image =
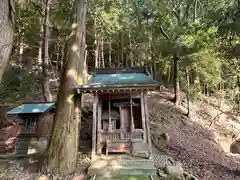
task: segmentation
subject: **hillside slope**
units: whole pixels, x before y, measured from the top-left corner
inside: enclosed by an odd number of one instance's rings
[[[158,149],[164,151],[172,156],[183,164],[184,168],[196,176],[200,179],[213,180],[218,180],[222,179],[227,180],[233,179],[235,180],[240,179],[239,175],[240,171],[240,155],[234,155],[229,152],[229,146],[232,141],[232,135],[236,133],[240,124],[236,121],[240,117],[230,117],[223,113],[219,116],[219,120],[210,128],[210,124],[218,112],[214,103],[198,102],[194,103],[192,107],[192,117],[188,118],[184,115],[185,107],[183,102],[181,107],[177,109],[168,99],[174,96],[168,88],[160,92],[154,93],[149,93],[149,107],[151,122],[151,131],[153,143]],[[168,134],[171,140],[163,145],[159,140],[160,134],[164,132]],[[230,108],[226,105],[227,108]]]

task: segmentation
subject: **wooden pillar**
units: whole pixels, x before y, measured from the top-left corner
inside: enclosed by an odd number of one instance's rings
[[[111,106],[110,95],[109,93],[108,106],[109,119],[108,128],[108,132],[112,132],[112,125],[111,112]]]
[[[119,108],[120,116],[120,129],[122,129],[120,130],[124,129],[124,124],[123,113],[121,105]],[[120,135],[122,140],[124,137],[124,135],[122,131],[121,130],[121,133]]]
[[[145,114],[146,120],[145,118],[146,122],[147,136],[148,143],[150,155],[151,158],[152,150],[152,145],[151,140],[150,127],[149,120],[148,109],[147,104],[148,106],[147,99],[147,94],[145,91],[143,94],[144,100]]]
[[[101,137],[101,133],[100,135],[101,129],[101,125],[102,109],[102,101],[100,100],[98,100],[98,104],[97,109],[98,109],[97,118],[98,116],[97,121],[97,153],[100,154],[101,152],[101,142],[100,144]]]
[[[96,140],[97,124],[97,114],[98,98],[97,94],[94,94],[93,110],[93,117],[92,132],[92,162],[95,158],[96,150]]]
[[[141,112],[142,120],[143,134],[144,142],[147,143],[148,139],[147,141],[147,137],[146,132],[147,134],[146,125],[146,118],[145,113],[146,115],[145,108],[145,104],[143,92],[141,92]]]
[[[133,104],[132,99],[132,95],[130,92],[130,107],[131,121],[131,132],[133,132],[135,128],[134,125],[133,113],[133,109],[132,104]]]

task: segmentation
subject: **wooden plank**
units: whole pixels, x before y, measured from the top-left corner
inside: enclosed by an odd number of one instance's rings
[[[147,143],[146,126],[146,118],[145,113],[146,115],[144,104],[145,106],[144,96],[142,91],[141,96],[141,111],[142,119],[143,133],[144,142]]]
[[[147,93],[145,92],[143,93],[144,101],[145,112],[146,122],[147,137],[149,147],[150,155],[151,158],[152,151],[152,147],[151,138],[150,129],[149,120],[148,109],[147,104],[148,106],[147,99]]]
[[[97,112],[98,110],[98,114],[97,117],[98,115],[97,126],[97,153],[100,154],[101,152],[101,141],[100,143],[101,134],[99,133],[101,130],[101,123],[102,109],[102,102],[99,98],[98,103],[98,108]]]
[[[130,99],[131,96],[130,93],[122,92],[117,92],[115,93],[111,93],[111,99]],[[109,93],[99,93],[99,99],[104,100],[108,100],[109,98]],[[140,98],[140,93],[138,92],[132,92],[132,98]]]
[[[92,133],[92,160],[95,160],[96,148],[96,131],[97,123],[96,125],[97,121],[97,111],[98,101],[98,97],[96,93],[94,96],[93,111],[93,118]]]

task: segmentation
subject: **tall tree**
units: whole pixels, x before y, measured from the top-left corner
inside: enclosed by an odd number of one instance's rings
[[[0,80],[1,82],[4,73],[8,65],[10,56],[12,50],[14,34],[15,12],[15,6],[13,0],[1,0],[0,3]]]
[[[78,84],[82,84],[83,80],[84,50],[85,52],[85,24],[86,16],[87,0],[75,0],[76,9],[77,15],[76,22],[72,26],[72,32],[70,35],[66,44],[64,56],[64,68],[60,84],[60,89],[58,94],[57,103],[56,113],[54,117],[54,122],[52,134],[47,150],[47,155],[45,163],[42,167],[47,168],[59,174],[64,175],[71,173],[75,170],[77,154],[78,150],[79,122],[80,117],[81,97],[74,97],[72,86]]]
[[[50,102],[52,101],[52,97],[50,89],[49,74],[49,51],[48,53],[49,45],[49,39],[50,35],[49,30],[49,22],[50,4],[50,0],[44,0],[43,6],[44,10],[44,24],[43,37],[43,41],[42,45],[43,45],[42,51],[43,49],[42,56],[42,73],[43,77],[42,88],[45,101]]]

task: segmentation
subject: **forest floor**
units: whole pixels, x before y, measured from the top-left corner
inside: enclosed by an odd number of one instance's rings
[[[186,112],[186,103],[183,102],[179,108],[176,108],[174,104],[169,101],[173,96],[173,93],[168,89],[163,89],[161,92],[149,93],[149,107],[151,123],[151,130],[152,138],[157,139],[161,133],[166,133],[170,136],[170,141],[164,144],[155,142],[154,145],[159,149],[164,151],[182,163],[185,170],[202,180],[235,180],[240,179],[240,155],[234,155],[228,151],[233,140],[231,136],[235,133],[236,137],[240,127],[240,118],[224,113],[220,114],[218,109],[216,105],[216,99],[210,97],[207,102],[203,97],[203,101],[194,102],[191,109],[191,119],[184,115]],[[227,104],[223,104],[221,111],[226,113],[231,108]],[[219,114],[219,119],[212,124],[213,119]]]

